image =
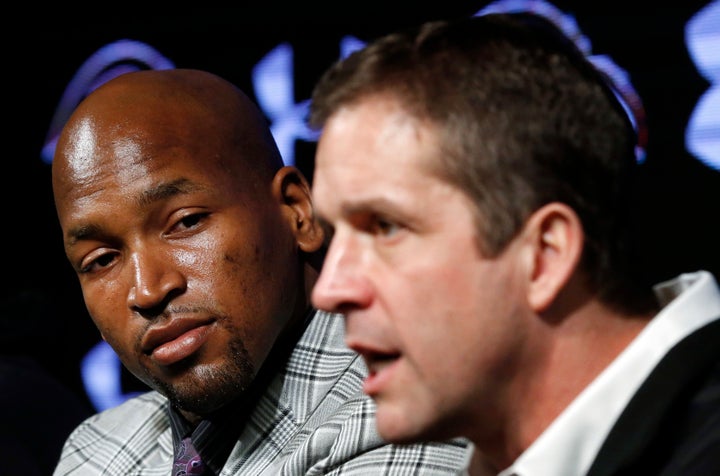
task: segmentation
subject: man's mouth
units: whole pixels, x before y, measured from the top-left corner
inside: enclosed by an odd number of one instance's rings
[[[144,337],[142,345],[143,352],[160,365],[167,366],[174,364],[196,353],[208,339],[215,320],[211,319],[176,318],[161,327],[151,328]]]
[[[365,352],[361,354],[365,362],[368,369],[368,375],[363,384],[363,391],[371,397],[378,394],[392,381],[392,377],[401,357],[399,353],[389,353]]]
[[[193,328],[177,337],[154,348],[151,354],[152,359],[161,365],[168,366],[176,363],[192,355],[198,351],[206,341],[210,331],[211,325],[205,325]]]

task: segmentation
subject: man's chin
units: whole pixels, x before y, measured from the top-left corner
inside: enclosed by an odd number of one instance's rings
[[[383,439],[391,443],[402,444],[410,444],[424,441],[428,441],[429,429],[417,421],[418,420],[405,412],[400,412],[386,404],[380,403],[377,408],[376,420],[378,432]]]

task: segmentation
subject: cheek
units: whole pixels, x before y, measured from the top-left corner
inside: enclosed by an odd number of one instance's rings
[[[394,324],[404,347],[414,360],[428,372],[439,373],[472,373],[468,356],[473,356],[482,361],[485,350],[479,349],[479,342],[490,352],[491,347],[502,346],[512,330],[516,304],[511,296],[516,295],[517,290],[504,264],[483,260],[475,260],[471,257],[464,261],[446,262],[436,267],[427,266],[411,274],[406,274],[394,283],[387,282],[383,289],[384,301],[394,319]]]
[[[465,345],[469,333],[474,333],[479,325],[478,318],[482,312],[476,299],[475,289],[469,281],[432,279],[430,274],[423,278],[418,278],[407,282],[406,300],[394,299],[395,315],[401,316],[402,322],[396,322],[405,345],[417,356],[432,365],[440,363],[437,359]],[[390,294],[392,299],[392,287],[385,292]],[[395,296],[402,295],[402,292],[395,292]]]
[[[208,268],[204,264],[204,260],[211,256],[213,248],[212,244],[207,244],[200,248],[200,252],[197,250],[189,251],[180,249],[174,254],[174,259],[180,267],[187,269],[199,269]]]
[[[258,278],[258,272],[262,267],[258,250],[257,239],[247,232],[243,234],[237,233],[217,233],[207,236],[201,244],[196,242],[184,249],[174,249],[169,259],[186,278],[188,287],[188,293],[193,294],[197,299],[200,295],[213,296],[222,295],[221,303],[229,298],[222,293],[232,291],[245,294],[248,287],[252,287]]]
[[[297,284],[294,280],[296,265],[296,259],[286,245],[271,241],[265,243],[245,238],[230,238],[226,246],[217,245],[218,251],[213,252],[211,258],[204,259],[203,280],[196,274],[195,290],[206,296],[211,296],[217,307],[221,307],[226,314],[232,317],[233,325],[241,331],[246,345],[253,356],[262,359],[289,320],[293,307]]]
[[[99,332],[107,339],[112,339],[113,336],[123,334],[128,323],[129,315],[126,299],[126,294],[117,287],[110,289],[106,289],[99,286],[82,286],[84,300],[86,308]]]
[[[266,289],[272,289],[272,281],[276,276],[268,262],[268,256],[263,252],[262,247],[257,244],[244,243],[240,246],[228,246],[213,252],[204,261],[202,276],[205,285],[213,294],[217,295],[219,290],[224,289],[227,293],[243,295],[248,304],[261,302],[260,296],[265,295]]]
[[[483,267],[482,260],[475,260],[472,256],[458,257],[448,253],[438,252],[413,258],[410,265],[397,268],[394,270],[388,269],[378,274],[376,284],[379,293],[385,296],[384,302],[393,307],[397,307],[396,311],[412,320],[412,316],[419,317],[428,316],[426,324],[439,327],[456,320],[462,322],[462,316],[473,313],[478,303],[476,299],[478,292],[483,292],[485,277],[479,270]],[[413,311],[401,313],[403,307]]]

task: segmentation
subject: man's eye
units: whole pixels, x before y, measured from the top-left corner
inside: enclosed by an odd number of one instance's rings
[[[89,261],[83,263],[83,264],[79,271],[81,273],[90,273],[98,271],[108,266],[112,263],[116,256],[112,253],[105,253],[101,255],[96,257]]]
[[[393,235],[399,231],[400,227],[396,223],[380,219],[377,219],[375,222],[373,232],[376,234],[388,237]]]
[[[193,228],[201,222],[209,213],[193,213],[185,216],[176,223],[175,228],[180,230],[189,229]]]

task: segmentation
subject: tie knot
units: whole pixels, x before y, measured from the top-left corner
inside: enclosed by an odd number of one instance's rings
[[[205,472],[205,465],[193,444],[190,437],[186,437],[181,442],[176,452],[172,476],[194,476],[203,475]]]

